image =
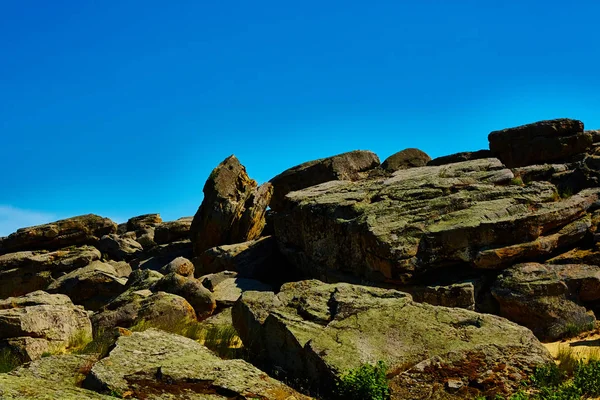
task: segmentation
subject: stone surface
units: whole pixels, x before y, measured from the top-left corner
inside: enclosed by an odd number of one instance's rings
[[[117,229],[117,225],[110,219],[91,214],[84,215],[57,221],[52,223],[20,229],[15,232],[4,239],[0,248],[0,254],[25,250],[54,250],[74,245],[95,244],[99,238],[107,234],[116,233]]]
[[[273,287],[256,280],[241,278],[227,278],[218,283],[217,285],[212,288],[213,295],[216,301],[216,304],[222,307],[231,307],[240,297],[245,291],[273,291]]]
[[[75,306],[67,296],[58,294],[51,294],[41,291],[36,291],[20,297],[13,297],[0,301],[0,339],[28,338],[42,339],[47,340],[49,348],[63,348],[68,347],[71,340],[79,336],[91,336],[91,324],[88,315],[81,307]],[[42,355],[38,351],[38,356]]]
[[[150,227],[142,231],[140,235],[136,237],[136,241],[142,246],[144,250],[147,250],[151,248],[156,246],[157,244],[154,239],[155,235],[155,228]]]
[[[585,308],[580,305],[586,302],[593,302],[600,299],[600,268],[596,266],[578,265],[546,265],[534,263],[517,264],[501,274],[492,288],[492,293],[500,305],[500,315],[529,328],[541,339],[550,341],[562,338],[576,328],[584,331],[592,329],[595,319],[593,315],[587,313]]]
[[[138,290],[128,291],[93,315],[91,319],[95,334],[117,327],[128,328],[140,323],[144,323],[164,329],[183,323],[196,320],[196,315],[193,308],[183,297],[168,293],[160,292],[153,294],[150,290]]]
[[[277,286],[289,281],[298,280],[299,274],[287,261],[278,250],[277,243],[274,237],[264,237],[257,240],[229,245],[218,246],[207,250],[193,260],[195,267],[195,276],[199,276],[224,271],[235,271],[242,277],[260,280]]]
[[[128,262],[122,261],[117,261],[109,260],[105,263],[112,265],[115,270],[116,276],[118,277],[122,277],[126,278],[129,277],[132,272],[132,270],[131,266]]]
[[[96,311],[109,302],[114,298],[125,291],[125,286],[127,279],[119,277],[115,269],[112,265],[96,261],[89,265],[71,272],[61,277],[47,287],[47,291],[51,293],[59,293],[67,295],[76,304],[82,305],[88,310]]]
[[[163,223],[155,228],[153,240],[158,244],[165,244],[178,241],[189,239],[190,235],[190,229],[193,218],[191,217],[184,217],[177,220]]]
[[[183,257],[178,257],[166,265],[162,268],[161,268],[160,272],[165,275],[173,272],[183,276],[193,278],[195,270],[194,264],[189,260]]]
[[[150,269],[158,271],[175,259],[179,257],[183,257],[189,259],[193,259],[193,252],[191,242],[190,240],[184,240],[156,246],[143,253],[143,256],[130,262],[133,268],[146,269]]]
[[[216,303],[214,295],[208,289],[204,287],[200,281],[193,278],[188,278],[180,275],[173,272],[163,277],[152,286],[152,291],[162,291],[178,295],[186,299],[195,310],[198,319],[204,319],[210,316],[216,307]]]
[[[232,155],[219,164],[212,172],[204,186],[204,198],[193,220],[190,232],[195,255],[199,255],[207,249],[216,246],[248,241],[259,237],[265,224],[265,212],[272,195],[272,186],[268,183],[258,187],[256,182],[248,177],[245,167]]]
[[[475,310],[475,286],[470,282],[465,282],[443,286],[427,286],[405,287],[401,290],[409,293],[415,302],[421,302],[437,306],[453,307],[457,307],[471,310]]]
[[[171,398],[206,399],[258,398],[273,400],[303,400],[308,398],[268,376],[247,362],[240,360],[222,360],[200,344],[190,339],[151,329],[146,331],[119,338],[116,346],[109,356],[95,364],[84,383],[85,387],[101,392],[128,393],[131,397],[152,400]]]
[[[533,182],[528,185],[510,185],[514,175],[496,159],[482,159],[440,166],[415,168],[397,171],[389,178],[364,180],[359,182],[333,181],[288,194],[289,208],[275,216],[275,229],[279,247],[291,263],[312,276],[324,280],[384,282],[394,284],[411,284],[423,279],[438,278],[448,267],[477,267],[476,261],[479,254],[487,249],[500,248],[533,242],[541,236],[547,236],[585,216],[586,212],[598,199],[599,189],[587,189],[565,199],[558,198],[554,185],[544,182]],[[512,257],[511,262],[521,262],[520,257],[530,257],[526,251],[519,256]],[[577,237],[578,233],[571,232],[565,237]]]
[[[529,330],[499,317],[457,308],[439,307],[413,302],[410,296],[399,291],[347,284],[327,284],[317,281],[302,281],[284,285],[277,295],[270,292],[245,292],[233,308],[232,318],[237,331],[247,347],[251,350],[255,363],[282,370],[298,379],[306,379],[324,393],[328,390],[335,390],[335,383],[340,375],[365,363],[386,362],[393,377],[410,370],[414,379],[419,364],[438,358],[451,361],[442,371],[449,377],[468,383],[472,371],[453,368],[455,358],[472,358],[478,361],[477,372],[483,374],[490,371],[496,381],[501,381],[507,392],[513,391],[520,385],[522,377],[530,375],[535,367],[552,361],[551,356]],[[431,391],[435,383],[446,383],[443,375],[431,379],[426,368],[419,376]],[[487,390],[498,390],[482,385],[482,395],[492,394]],[[393,393],[391,398],[411,398],[398,396]]]
[[[517,127],[491,132],[488,137],[492,153],[496,156],[508,167],[520,167],[530,165],[549,163],[568,159],[572,156],[584,152],[591,147],[593,140],[592,135],[584,132],[582,121],[567,119],[556,119],[543,121]]]
[[[279,211],[284,208],[285,200],[285,196],[290,192],[302,189],[329,181],[338,180],[357,180],[365,177],[367,171],[371,170],[379,166],[380,161],[376,154],[369,151],[363,151],[357,150],[322,159],[315,160],[304,163],[291,168],[283,172],[270,180],[274,190],[270,205],[271,210]]]
[[[134,231],[132,232],[143,231],[150,227],[155,227],[163,222],[160,214],[156,213],[157,214],[147,214],[134,217],[130,218],[127,222],[127,231]]]
[[[115,234],[104,235],[97,244],[96,247],[104,253],[108,255],[110,259],[118,261],[126,260],[130,260],[136,257],[143,249],[142,245],[132,238],[121,237]]]
[[[383,169],[389,172],[394,172],[400,169],[407,169],[409,168],[426,166],[431,159],[425,152],[415,148],[408,148],[394,154],[387,158],[381,165]]]
[[[437,166],[460,162],[475,160],[479,159],[492,158],[493,156],[490,150],[480,150],[478,151],[466,152],[462,152],[444,156],[438,157],[432,160],[427,163],[428,166]]]

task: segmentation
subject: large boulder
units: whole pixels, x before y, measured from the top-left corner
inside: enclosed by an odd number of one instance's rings
[[[98,242],[99,238],[105,235],[117,232],[117,225],[110,219],[91,214],[84,215],[57,221],[52,223],[20,229],[3,240],[0,249],[0,254],[28,250],[54,250],[75,245],[94,244]]]
[[[117,344],[108,357],[95,364],[84,382],[84,387],[103,393],[127,394],[134,398],[153,400],[172,398],[210,399],[257,398],[275,400],[308,400],[309,398],[273,379],[243,360],[223,360],[202,345],[190,339],[157,330],[152,329],[119,338]]]
[[[256,182],[248,177],[245,167],[232,155],[219,164],[212,172],[204,186],[204,199],[193,220],[190,230],[190,234],[194,248],[194,254],[199,255],[205,250],[215,246],[248,241],[259,237],[265,225],[265,212],[272,195],[272,186],[268,183],[258,187]]]
[[[138,216],[129,219],[126,224],[127,228],[127,231],[132,231],[134,232],[143,231],[150,227],[155,227],[162,223],[162,219],[159,214],[147,214]]]
[[[166,222],[159,225],[155,228],[153,238],[154,242],[158,244],[165,244],[178,241],[189,239],[190,235],[190,228],[194,217],[183,217],[177,220]]]
[[[530,165],[549,163],[566,160],[577,154],[583,153],[590,148],[593,142],[592,134],[584,131],[584,127],[581,121],[569,119],[556,119],[543,121],[517,127],[491,132],[488,137],[491,151],[497,157],[508,167],[520,167]]]
[[[43,290],[54,281],[55,277],[87,265],[93,261],[100,259],[101,254],[96,248],[88,246],[72,247],[50,252],[44,250],[36,251],[24,251],[0,255],[0,298],[20,296],[38,290]]]
[[[0,301],[0,347],[9,348],[18,354],[22,361],[27,361],[41,357],[44,352],[55,351],[69,347],[71,343],[79,338],[91,337],[92,328],[87,312],[73,303],[67,296],[58,294],[51,294],[41,291],[36,291],[21,297],[13,297]]]
[[[96,246],[100,250],[104,253],[107,254],[110,259],[118,261],[125,260],[131,260],[140,254],[143,250],[143,246],[135,240],[131,238],[121,237],[115,234],[110,234],[102,237]]]
[[[48,286],[47,291],[51,293],[59,293],[67,295],[76,304],[82,305],[88,310],[96,311],[113,299],[125,291],[126,278],[119,277],[117,272],[112,265],[98,261],[95,261],[89,265],[71,272],[59,278],[54,282]]]
[[[161,268],[160,272],[165,275],[173,272],[185,277],[194,278],[195,267],[191,261],[183,257],[177,257],[166,265]]]
[[[182,276],[173,272],[162,278],[153,285],[152,291],[162,291],[178,295],[186,299],[191,304],[195,311],[198,319],[204,319],[210,316],[216,308],[216,301],[214,295],[206,288],[202,284],[199,280]]]
[[[478,386],[484,396],[504,391],[510,392],[518,388],[522,380],[531,374],[537,365],[553,362],[551,356],[528,329],[498,317],[457,308],[438,307],[411,301],[410,295],[397,291],[342,283],[329,285],[319,281],[302,281],[284,285],[277,295],[271,292],[245,292],[233,308],[232,319],[238,333],[251,352],[254,362],[269,368],[279,370],[300,380],[306,380],[324,393],[334,390],[341,374],[362,364],[383,361],[388,365],[392,382],[405,379],[405,373],[415,380],[420,363],[440,360],[433,368],[442,370],[432,382],[430,372],[427,368],[420,372],[420,377],[429,393],[444,389],[445,380],[452,379],[464,382],[465,390],[447,398],[459,399],[467,397],[470,383],[485,377],[498,384],[493,385],[482,383]],[[467,357],[474,361],[469,369],[461,369],[458,361]],[[405,397],[392,392],[392,398],[399,399],[420,397]]]
[[[394,154],[387,158],[381,165],[383,169],[389,172],[394,172],[400,169],[407,169],[409,168],[426,166],[431,159],[426,153],[421,150],[414,148],[408,148]]]
[[[365,177],[367,171],[371,170],[379,166],[380,161],[377,155],[369,151],[363,151],[357,150],[322,159],[315,160],[304,163],[288,169],[270,180],[274,190],[270,205],[271,209],[278,211],[284,208],[285,200],[285,196],[290,192],[302,189],[322,183],[334,180],[357,180]]]
[[[492,287],[492,293],[499,304],[500,315],[504,317],[531,329],[539,339],[553,341],[582,331],[594,329],[595,316],[587,312],[582,304],[595,302],[600,300],[600,270],[599,266],[577,265],[555,265],[532,263],[525,263],[516,265],[502,273]]]
[[[150,269],[158,271],[177,258],[182,257],[189,259],[193,259],[193,252],[192,245],[190,240],[184,240],[156,246],[142,253],[141,257],[130,262],[133,268],[142,269]]]
[[[429,161],[427,164],[429,166],[437,166],[460,162],[475,160],[480,159],[491,158],[494,156],[490,150],[480,150],[474,151],[462,152],[444,156],[438,157]]]
[[[91,317],[95,335],[104,332],[116,327],[129,328],[137,325],[144,324],[168,330],[196,320],[196,315],[192,306],[182,297],[172,294],[163,292],[153,293],[146,289],[128,291],[124,293]]]
[[[509,256],[512,263],[527,261],[539,255],[548,256],[547,250],[536,241],[552,243],[557,248],[580,238],[589,222],[585,220],[586,211],[598,200],[599,189],[587,189],[564,199],[557,195],[556,188],[548,182],[533,182],[528,185],[509,184],[515,175],[497,159],[481,159],[466,162],[399,170],[387,179],[368,179],[357,182],[333,181],[288,194],[289,208],[275,215],[275,231],[280,249],[295,266],[321,280],[367,281],[400,285],[441,278],[446,272],[459,280],[455,273],[473,268],[492,268],[491,264],[502,266],[503,262],[497,264],[478,262],[495,249],[522,244],[521,251],[502,253]]]

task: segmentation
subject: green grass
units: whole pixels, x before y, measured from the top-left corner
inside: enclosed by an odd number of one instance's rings
[[[511,178],[510,184],[512,185],[523,186],[524,184],[524,183],[521,177],[516,177],[512,179]]]
[[[376,365],[365,364],[353,370],[349,371],[343,375],[338,383],[338,387],[337,394],[339,399],[352,400],[386,400],[390,398],[390,392],[386,375],[387,367],[383,361],[379,361]]]
[[[0,351],[0,373],[5,373],[9,372],[13,370],[21,364],[19,359],[9,348],[5,348]]]
[[[595,322],[591,321],[593,322],[583,323],[584,324],[570,323],[566,324],[564,329],[563,338],[570,338],[575,337],[584,332],[593,330],[595,327]]]

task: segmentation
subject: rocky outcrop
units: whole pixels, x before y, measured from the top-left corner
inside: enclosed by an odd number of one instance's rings
[[[503,272],[492,288],[492,294],[498,302],[500,307],[500,315],[531,329],[538,338],[549,341],[556,340],[571,334],[593,329],[595,320],[594,315],[586,312],[582,304],[594,302],[600,299],[600,268],[596,266],[580,265],[546,265],[534,263],[526,263],[517,265]]]
[[[542,121],[517,127],[491,132],[488,137],[492,153],[497,157],[508,167],[521,167],[529,165],[541,164],[567,160],[574,155],[583,153],[590,148],[593,142],[592,134],[584,131],[584,127],[581,121],[569,119],[556,119],[554,120]]]
[[[61,295],[52,295],[42,291],[37,291],[21,297],[13,297],[0,301],[0,347],[8,348],[23,361],[27,361],[39,358],[45,352],[67,348],[73,339],[80,337],[91,337],[91,324],[88,315],[81,307],[75,306],[67,296]]]
[[[469,268],[488,267],[479,261],[491,251],[522,244],[527,250],[511,254],[511,263],[529,260],[538,238],[553,240],[558,248],[564,242],[570,243],[582,234],[580,228],[587,225],[584,219],[553,237],[554,232],[584,217],[587,211],[598,199],[599,189],[587,189],[565,199],[558,197],[554,185],[544,182],[533,182],[528,185],[511,185],[514,174],[497,159],[482,159],[433,167],[423,167],[397,171],[391,178],[362,180],[358,182],[338,181],[330,182],[288,194],[289,208],[275,216],[275,230],[280,249],[295,266],[319,279],[349,281],[361,279],[373,282],[403,284],[440,277],[446,269],[455,275],[457,267],[467,272]]]
[[[211,286],[209,288],[212,292],[217,305],[221,307],[231,307],[241,296],[244,292],[249,291],[269,292],[273,291],[273,287],[256,280],[237,277],[233,276],[215,282],[209,278],[199,279],[204,286]]]
[[[118,261],[125,260],[131,260],[140,254],[143,250],[143,246],[135,240],[130,238],[121,237],[115,234],[104,235],[97,244],[96,247],[104,253],[108,255],[110,259]]]
[[[214,296],[208,289],[204,287],[200,281],[193,278],[188,278],[180,275],[173,272],[163,277],[152,286],[152,291],[162,291],[178,295],[186,299],[195,310],[198,319],[204,319],[211,315],[216,307],[216,301]]]
[[[84,387],[105,393],[128,394],[132,397],[153,400],[169,398],[204,398],[208,399],[255,398],[275,400],[308,400],[309,398],[280,383],[246,362],[241,360],[222,360],[205,347],[190,339],[151,329],[146,331],[120,337],[115,348],[108,357],[95,364],[84,383]]]
[[[199,255],[205,250],[215,246],[248,241],[259,237],[265,225],[265,212],[272,194],[272,188],[269,183],[258,187],[255,181],[249,178],[243,165],[232,155],[219,164],[212,172],[204,186],[204,199],[193,220],[190,230],[195,255]]]
[[[105,305],[114,298],[125,291],[126,278],[121,278],[112,265],[96,261],[89,265],[71,272],[61,277],[47,287],[47,291],[51,293],[59,293],[67,295],[76,304],[82,305],[88,310],[96,311]]]
[[[335,180],[357,180],[365,177],[367,171],[371,170],[379,165],[380,161],[376,154],[369,151],[361,151],[357,150],[322,159],[315,160],[304,163],[291,168],[283,172],[270,180],[274,191],[270,204],[270,208],[276,211],[281,211],[284,207],[284,200],[286,195],[290,192],[302,189],[322,183]]]
[[[407,169],[409,168],[426,166],[431,159],[425,152],[415,148],[409,148],[393,154],[389,157],[381,164],[381,168],[388,172],[394,172],[400,169]]]
[[[88,246],[72,247],[51,252],[45,251],[25,251],[0,255],[0,298],[20,296],[34,291],[46,289],[52,283],[56,277],[89,264],[93,261],[100,259],[101,253],[93,247]]]
[[[175,221],[171,221],[161,224],[155,228],[153,239],[157,244],[165,244],[183,240],[189,239],[190,235],[190,229],[193,218],[191,217],[184,217]]]
[[[427,163],[428,166],[439,166],[454,163],[474,160],[481,159],[491,158],[494,156],[490,150],[480,150],[478,151],[466,152],[462,152],[449,155],[445,156],[438,157],[432,160]]]
[[[387,362],[392,380],[399,381],[407,377],[424,382],[430,393],[435,387],[443,389],[446,378],[461,380],[468,389],[471,374],[491,374],[496,382],[502,382],[507,392],[514,391],[537,365],[553,362],[550,355],[529,330],[499,317],[456,308],[439,307],[413,302],[409,295],[398,291],[346,284],[327,284],[317,281],[302,281],[284,285],[277,295],[270,292],[245,292],[234,307],[232,318],[239,335],[252,352],[255,362],[281,370],[293,377],[306,380],[322,390],[332,390],[341,374],[364,363]],[[427,368],[421,368],[422,363],[431,363],[435,360],[444,360],[436,365],[439,375],[432,378]],[[457,369],[458,361],[466,359],[474,360],[472,370]],[[483,395],[492,395],[499,386],[489,387],[482,383],[480,387]],[[465,398],[463,391],[453,398]],[[399,396],[392,393],[392,398],[412,398]]]
[[[117,232],[117,225],[110,219],[91,214],[66,219],[47,224],[20,229],[3,240],[0,249],[0,254],[28,250],[54,250],[69,246],[89,244],[94,244],[98,242],[99,238],[105,235]]]
[[[126,224],[127,228],[127,231],[137,232],[140,231],[144,231],[148,228],[152,227],[156,227],[162,223],[162,219],[159,214],[146,214],[144,215],[137,216],[129,219]]]
[[[182,257],[189,259],[193,259],[193,252],[192,245],[190,240],[184,240],[156,246],[144,252],[141,257],[130,262],[134,269],[150,269],[158,271],[177,258]]]

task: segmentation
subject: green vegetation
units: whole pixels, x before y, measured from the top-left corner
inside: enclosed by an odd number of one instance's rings
[[[78,330],[70,339],[67,348],[70,352],[77,353],[87,346],[86,345],[92,341],[91,335],[87,332],[83,330]]]
[[[512,179],[511,178],[510,184],[513,185],[523,186],[524,184],[524,183],[521,177],[516,177]]]
[[[338,385],[338,392],[337,394],[340,399],[353,400],[386,400],[390,398],[390,393],[386,376],[387,367],[383,361],[379,361],[375,366],[368,364],[363,365],[353,370],[348,371],[341,379]]]
[[[512,395],[508,400],[578,400],[584,398],[595,398],[600,396],[600,360],[594,352],[586,360],[577,359],[570,348],[561,348],[557,356],[558,364],[551,364],[537,368],[531,378],[523,385],[528,386],[527,390],[522,390]],[[496,396],[493,400],[507,400],[502,397]],[[485,397],[481,397],[477,400],[485,400]]]
[[[563,336],[565,338],[570,338],[575,337],[584,332],[593,330],[595,327],[595,322],[591,322],[582,324],[569,323],[565,326],[565,330]]]
[[[8,348],[3,348],[5,349],[0,350],[0,373],[6,373],[11,371],[20,365],[20,361],[18,357]]]

